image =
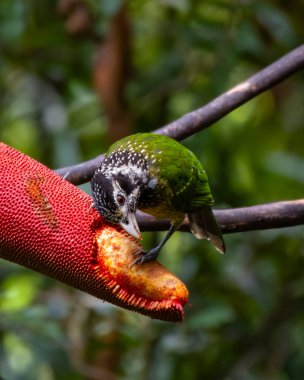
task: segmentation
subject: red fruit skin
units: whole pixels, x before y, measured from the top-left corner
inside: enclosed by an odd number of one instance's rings
[[[158,263],[153,263],[134,270],[129,270],[129,264],[138,245],[119,229],[105,223],[96,210],[90,207],[92,200],[87,194],[68,182],[40,163],[0,142],[0,208],[1,212],[0,223],[0,257],[32,269],[86,292],[101,299],[125,308],[136,311],[154,318],[174,322],[182,320],[184,315],[183,307],[188,298],[188,293],[183,283]],[[105,240],[106,252],[97,239],[110,228],[115,231],[115,255],[111,256],[112,242]],[[119,249],[120,241],[123,246]]]

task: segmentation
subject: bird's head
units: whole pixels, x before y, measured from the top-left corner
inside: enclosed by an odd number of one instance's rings
[[[92,194],[95,207],[106,221],[116,224],[120,224],[125,231],[136,238],[141,238],[140,232],[135,215],[139,198],[144,184],[147,180],[144,172],[137,170],[132,170],[132,167],[123,165],[119,167],[111,165],[111,157],[108,157],[96,171],[91,181]]]

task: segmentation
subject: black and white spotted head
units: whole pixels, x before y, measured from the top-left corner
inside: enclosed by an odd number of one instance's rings
[[[95,207],[106,221],[116,224],[120,224],[129,234],[137,238],[141,237],[137,222],[135,216],[138,200],[144,187],[148,183],[147,162],[141,154],[135,152],[123,151],[118,150],[106,156],[102,163],[96,171],[91,181],[92,194]]]

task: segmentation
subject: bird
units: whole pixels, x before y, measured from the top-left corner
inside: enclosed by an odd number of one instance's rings
[[[96,170],[91,180],[91,186],[93,201],[93,205],[106,221],[113,224],[118,224],[130,235],[141,240],[140,230],[134,213],[138,210],[151,215],[158,219],[170,219],[170,228],[161,242],[150,250],[137,252],[136,257],[132,265],[142,264],[156,259],[165,244],[173,234],[183,223],[186,215],[188,218],[191,232],[197,239],[207,239],[221,253],[225,253],[225,244],[219,227],[212,210],[211,206],[214,202],[210,189],[206,173],[201,164],[194,153],[172,138],[163,135],[150,133],[139,133],[125,137],[111,145],[103,160]]]

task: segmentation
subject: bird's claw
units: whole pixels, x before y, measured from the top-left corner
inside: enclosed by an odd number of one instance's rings
[[[133,262],[130,267],[130,269],[134,266],[140,264],[142,264],[146,262],[155,260],[158,255],[158,250],[151,249],[150,251],[138,251],[134,253],[135,260]]]
[[[147,252],[142,250],[140,251],[135,252],[133,256],[135,257],[135,259],[132,264],[131,263],[130,269],[134,266],[138,264],[143,264],[141,263],[145,262],[144,257]]]

